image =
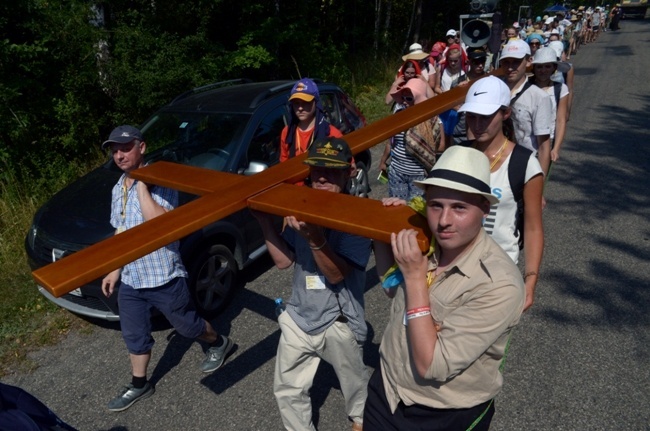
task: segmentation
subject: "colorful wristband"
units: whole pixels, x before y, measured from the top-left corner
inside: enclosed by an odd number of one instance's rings
[[[417,318],[431,315],[431,312],[427,310],[428,311],[423,311],[417,312],[410,314],[407,313],[406,318],[406,320],[409,320]]]
[[[418,307],[408,310],[407,310],[406,314],[407,316],[413,314],[421,312],[430,312],[430,307],[428,306],[424,306],[422,307]]]

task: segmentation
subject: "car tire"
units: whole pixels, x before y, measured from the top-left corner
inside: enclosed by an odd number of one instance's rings
[[[214,317],[225,308],[238,286],[238,267],[231,251],[223,245],[213,245],[199,254],[192,266],[190,273],[190,282],[189,286],[190,292],[199,313],[203,318],[210,319]]]
[[[368,171],[364,163],[360,161],[356,161],[356,167],[357,171],[355,176],[351,178],[350,185],[349,194],[360,197],[368,197],[370,192],[369,178]]]

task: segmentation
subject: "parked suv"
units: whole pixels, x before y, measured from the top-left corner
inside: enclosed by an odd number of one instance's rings
[[[279,162],[280,132],[290,118],[288,96],[295,81],[277,81],[257,83],[241,80],[217,83],[194,89],[177,97],[150,117],[141,127],[147,146],[146,162],[162,160],[244,175],[253,175]],[[57,193],[36,212],[25,242],[29,265],[34,270],[113,235],[115,231],[109,223],[111,190],[122,173],[111,159],[102,166],[94,170]],[[189,289],[201,314],[209,318],[222,309],[237,286],[237,273],[265,252],[266,248],[260,228],[247,208],[181,239],[181,254],[189,274]],[[107,299],[101,292],[101,280],[99,279],[59,298],[54,297],[39,285],[39,291],[52,302],[75,313],[104,320],[119,320],[116,293]],[[364,126],[365,119],[346,94],[334,84],[317,81],[322,103],[331,123],[345,134]],[[366,196],[369,191],[367,170],[370,166],[370,153],[367,151],[355,156],[357,170],[350,180],[351,194]],[[195,196],[180,193],[180,204],[186,203]]]

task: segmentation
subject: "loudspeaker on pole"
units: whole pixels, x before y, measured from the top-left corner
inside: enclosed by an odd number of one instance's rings
[[[469,48],[481,47],[487,43],[490,39],[491,31],[489,24],[483,20],[475,19],[464,25],[461,31],[461,39]]]
[[[492,18],[491,36],[488,44],[489,48],[492,53],[498,53],[500,49],[501,43],[501,35],[503,27],[502,21],[502,17],[500,12],[495,12]]]

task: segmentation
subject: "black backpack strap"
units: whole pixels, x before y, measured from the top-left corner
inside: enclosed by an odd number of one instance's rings
[[[296,153],[296,147],[295,140],[296,130],[297,128],[295,124],[291,123],[290,123],[288,127],[287,135],[286,140],[287,143],[289,148],[289,158],[291,158],[295,157]]]
[[[523,200],[523,190],[525,183],[525,177],[528,161],[532,153],[529,149],[517,144],[516,143],[512,152],[508,168],[508,177],[511,189],[512,189],[515,202],[519,202]]]
[[[512,100],[511,98],[510,106],[512,107],[521,95],[523,95],[533,84],[531,80],[527,80],[522,89]]]
[[[556,82],[554,82],[554,92],[556,103],[556,107],[560,106],[559,105],[561,95],[562,83]]]
[[[523,194],[525,183],[525,176],[529,159],[532,154],[532,151],[516,143],[511,155],[508,168],[508,178],[517,207],[515,219],[515,234],[517,235],[519,248],[523,250],[524,242],[524,205]]]

